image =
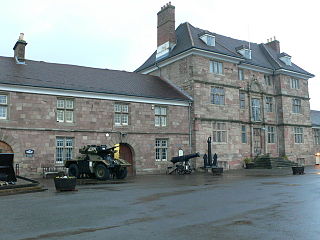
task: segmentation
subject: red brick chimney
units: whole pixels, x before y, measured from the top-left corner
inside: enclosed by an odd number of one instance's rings
[[[280,53],[280,42],[274,37],[273,41],[272,38],[268,39],[266,45],[270,47],[275,51],[278,53]]]
[[[175,44],[176,44],[175,21],[175,8],[170,2],[160,8],[162,9],[157,13],[158,18],[157,29],[157,45],[158,49],[157,52],[159,53],[165,51],[163,50],[168,50]],[[159,50],[160,45],[161,46],[161,50]]]
[[[18,39],[13,48],[14,52],[14,58],[16,58],[16,60],[20,62],[24,62],[25,60],[25,47],[27,44],[27,43],[24,39],[24,34],[22,33],[20,33],[19,39]]]

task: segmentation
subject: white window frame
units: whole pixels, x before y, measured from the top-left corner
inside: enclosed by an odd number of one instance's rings
[[[8,95],[6,94],[0,94],[0,110],[1,108],[0,112],[1,116],[0,114],[0,120],[7,120],[8,118]]]
[[[57,122],[72,123],[74,122],[74,99],[72,98],[57,98],[57,114],[56,116]]]
[[[115,103],[114,106],[114,122],[115,126],[125,126],[129,125],[129,105],[127,104],[119,103]]]
[[[265,84],[269,86],[272,86],[273,84],[273,80],[271,76],[272,75],[264,75]]]
[[[158,161],[167,161],[168,159],[168,139],[164,139],[160,138],[162,139],[156,139],[155,142],[155,160]]]
[[[56,137],[56,148],[55,163],[58,164],[63,164],[64,161],[73,159],[74,153],[74,138],[72,137]]]
[[[219,74],[219,75],[223,75],[223,63],[218,61],[210,61],[210,73]]]
[[[291,89],[300,89],[300,83],[299,79],[294,78],[290,78],[290,85]]]
[[[303,135],[303,128],[301,127],[294,127],[294,142],[297,144],[302,144],[304,142]]]
[[[217,143],[226,143],[228,142],[228,138],[227,123],[225,122],[214,122],[212,123],[213,133],[212,142]]]
[[[155,116],[155,126],[158,127],[166,127],[167,125],[167,116],[168,108],[163,106],[155,106],[154,110]]]

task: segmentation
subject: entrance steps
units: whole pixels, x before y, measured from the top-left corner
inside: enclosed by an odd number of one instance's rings
[[[274,157],[262,156],[254,159],[254,168],[264,169],[281,168],[286,168],[294,166],[297,166],[297,163],[290,161],[282,157]]]

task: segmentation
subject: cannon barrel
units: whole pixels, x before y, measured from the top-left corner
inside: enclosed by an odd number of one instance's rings
[[[198,153],[191,153],[193,154],[186,155],[175,157],[174,156],[171,160],[171,162],[174,164],[178,162],[182,162],[187,161],[192,158],[198,157],[201,155]]]

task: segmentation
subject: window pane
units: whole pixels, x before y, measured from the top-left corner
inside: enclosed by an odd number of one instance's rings
[[[57,121],[62,122],[64,121],[64,111],[62,110],[57,110]]]
[[[57,108],[64,108],[64,103],[65,103],[64,99],[58,99],[57,102]]]
[[[66,138],[66,147],[72,147],[73,145],[73,139],[71,138]]]
[[[67,111],[65,112],[66,118],[66,122],[73,122],[73,111]]]
[[[166,115],[166,108],[161,108],[161,115]]]
[[[117,113],[115,115],[115,124],[120,125],[121,123],[121,114]]]
[[[7,119],[7,107],[5,106],[0,106],[0,119]]]
[[[68,100],[65,101],[66,107],[68,109],[73,109],[73,100],[68,99]]]
[[[166,117],[162,116],[161,117],[161,126],[166,126]]]
[[[5,95],[0,95],[0,104],[7,104],[7,96]]]
[[[161,113],[160,107],[155,107],[155,113],[156,115],[160,115]]]
[[[128,115],[126,114],[122,114],[121,119],[123,125],[128,125]]]
[[[128,105],[122,105],[122,112],[123,112],[127,113],[128,111]]]
[[[160,126],[160,116],[155,116],[155,126]]]
[[[218,63],[218,73],[221,74],[222,74],[223,70],[222,69],[222,63]]]

